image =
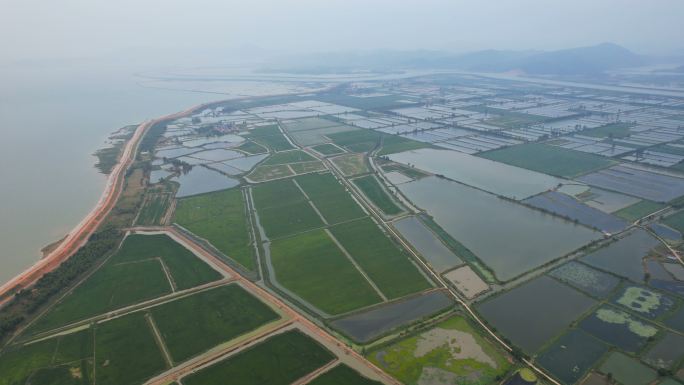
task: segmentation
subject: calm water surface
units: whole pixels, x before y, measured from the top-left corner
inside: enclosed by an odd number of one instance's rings
[[[198,103],[223,98],[217,95],[143,88],[137,85],[131,71],[106,69],[90,70],[78,70],[61,68],[38,68],[29,66],[24,68],[3,67],[0,71],[0,156],[0,246],[0,284],[5,282],[40,258],[40,249],[46,244],[61,238],[87,214],[97,201],[104,187],[105,178],[93,166],[95,159],[91,154],[102,146],[109,133],[122,126],[180,110]]]

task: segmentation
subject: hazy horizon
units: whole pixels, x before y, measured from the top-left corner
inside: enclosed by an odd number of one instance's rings
[[[397,1],[381,0],[370,3],[357,0],[316,2],[311,0],[288,2],[260,0],[247,3],[204,0],[192,2],[154,0],[143,3],[127,0],[116,2],[61,0],[46,3],[29,0],[10,4],[0,16],[0,41],[3,48],[2,65],[27,64],[70,63],[74,60],[170,65],[210,65],[243,60],[250,56],[346,51],[401,50],[416,50],[420,49],[465,52],[487,49],[514,50],[553,50],[612,42],[642,54],[684,54],[684,43],[674,37],[684,35],[681,17],[684,13],[684,1],[660,0],[648,2],[608,0],[599,2],[582,1],[549,3],[541,0],[499,1],[495,4],[472,1]]]

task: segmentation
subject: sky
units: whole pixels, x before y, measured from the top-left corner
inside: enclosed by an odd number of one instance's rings
[[[233,55],[265,51],[275,53],[292,53],[387,49],[400,50],[428,49],[461,52],[485,49],[559,49],[609,42],[617,43],[640,53],[684,52],[684,1],[680,0],[389,0],[118,0],[0,0],[0,64],[57,60],[111,58],[131,61],[154,58],[173,61],[217,61]]]

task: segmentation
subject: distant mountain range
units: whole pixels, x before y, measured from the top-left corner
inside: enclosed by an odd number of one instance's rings
[[[359,53],[333,53],[298,56],[296,60],[287,60],[279,66],[268,68],[269,73],[280,71],[287,72],[332,73],[351,72],[361,69],[367,69],[384,72],[400,69],[458,69],[479,72],[503,72],[516,71],[536,75],[597,75],[609,70],[643,65],[653,63],[653,58],[637,54],[621,46],[609,42],[597,45],[577,48],[549,51],[521,51],[485,50],[462,54],[456,54],[437,51],[390,51]]]

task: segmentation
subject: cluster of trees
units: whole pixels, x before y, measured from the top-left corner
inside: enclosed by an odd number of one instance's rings
[[[112,228],[93,233],[86,244],[78,250],[75,254],[65,261],[57,268],[41,277],[32,287],[19,291],[3,309],[0,319],[0,342],[8,337],[28,318],[64,289],[75,283],[77,279],[81,276],[109,253],[116,249],[123,235],[119,230]]]

